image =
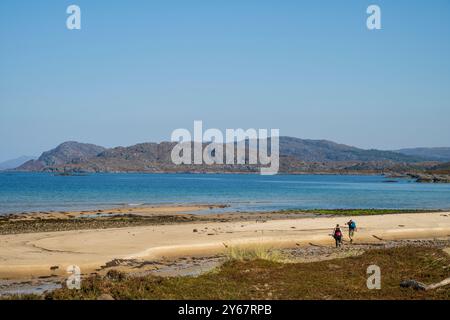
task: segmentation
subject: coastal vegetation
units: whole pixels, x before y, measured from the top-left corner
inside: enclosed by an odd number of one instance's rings
[[[427,284],[442,281],[450,276],[450,256],[438,248],[432,248],[407,246],[394,248],[369,250],[361,255],[346,258],[306,263],[285,263],[259,258],[256,254],[252,260],[247,254],[245,259],[231,259],[215,270],[196,277],[191,276],[166,278],[153,276],[132,277],[114,270],[103,276],[93,276],[83,280],[80,290],[59,289],[41,296],[25,296],[12,298],[33,299],[183,299],[387,299],[450,299],[450,291],[447,286],[428,291],[415,290],[411,288],[401,288],[400,283],[411,278]],[[374,264],[380,266],[382,274],[381,290],[369,290],[366,285],[367,277],[366,271],[368,266]]]
[[[235,246],[229,247],[226,253],[228,260],[233,261],[242,261],[261,260],[284,263],[282,262],[288,262],[289,258],[283,254],[281,250],[277,250],[266,246],[260,245],[250,246],[245,247],[239,246]]]
[[[45,232],[64,231],[77,230],[100,229],[132,227],[151,225],[171,224],[176,223],[191,222],[199,220],[192,216],[191,217],[172,215],[158,215],[145,217],[134,215],[117,216],[92,218],[47,219],[43,219],[39,218],[30,220],[17,220],[5,218],[0,216],[0,235]]]

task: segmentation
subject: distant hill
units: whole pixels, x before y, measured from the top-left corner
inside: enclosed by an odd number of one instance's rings
[[[412,156],[421,157],[428,160],[435,161],[446,162],[450,161],[450,148],[448,147],[441,147],[437,148],[412,148],[396,150],[395,152],[397,152],[405,155]]]
[[[422,157],[406,155],[390,151],[384,151],[372,149],[368,150],[358,148],[325,140],[311,140],[288,137],[280,137],[280,154],[282,155],[291,156],[302,161],[309,162],[324,162],[347,161],[383,161],[406,162],[417,162],[425,160]]]
[[[105,148],[97,145],[69,141],[61,144],[54,149],[43,153],[37,160],[31,160],[18,167],[19,170],[32,171],[40,171],[46,168],[57,167],[62,165],[80,163],[86,162],[89,159],[97,155],[101,152],[105,150]]]
[[[17,158],[5,161],[0,163],[0,170],[4,170],[13,169],[20,166],[26,162],[30,160],[36,159],[38,157],[26,156],[22,156]]]
[[[94,145],[75,142],[65,142],[54,149],[43,153],[38,160],[29,161],[16,169],[23,171],[55,171],[60,172],[64,171],[83,172],[212,172],[252,172],[258,170],[258,166],[246,165],[187,165],[175,166],[171,160],[171,151],[175,143],[170,142],[152,143],[143,143],[127,147],[119,147],[108,149]],[[330,170],[339,171],[368,171],[373,170],[378,171],[388,168],[409,168],[424,159],[420,157],[406,155],[390,151],[366,150],[325,140],[310,140],[288,137],[280,137],[280,166],[282,172],[310,172],[315,171],[326,172]]]

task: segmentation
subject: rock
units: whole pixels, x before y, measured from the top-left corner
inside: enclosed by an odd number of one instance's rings
[[[410,177],[416,179],[416,182],[423,183],[450,183],[450,175],[446,175],[424,174],[420,173],[421,174],[409,174]]]
[[[198,229],[193,229],[194,234],[195,233],[198,232]]]
[[[426,285],[422,283],[418,282],[414,280],[405,280],[400,283],[400,286],[403,288],[410,288],[410,287],[416,290],[426,290]]]
[[[106,279],[107,278],[111,280],[118,281],[123,280],[127,277],[126,276],[124,273],[113,269],[114,270],[109,270],[106,275]]]
[[[97,300],[116,300],[109,294],[101,294],[98,298],[97,296]]]

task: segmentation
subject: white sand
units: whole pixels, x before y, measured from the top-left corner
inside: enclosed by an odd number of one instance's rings
[[[64,274],[68,265],[78,265],[84,273],[91,272],[108,262],[116,258],[128,259],[133,258],[158,259],[165,257],[214,254],[225,250],[225,246],[262,244],[275,247],[288,247],[312,243],[334,246],[334,241],[329,234],[337,223],[344,225],[351,217],[320,217],[314,218],[269,221],[265,222],[217,222],[135,227],[115,229],[72,231],[11,235],[0,236],[0,278],[25,278],[55,274]],[[355,236],[355,242],[380,242],[373,235],[385,240],[406,239],[443,238],[450,237],[450,213],[437,213],[404,214],[355,217],[359,229]],[[50,271],[51,266],[59,266],[57,271]],[[199,232],[192,232],[195,228]]]

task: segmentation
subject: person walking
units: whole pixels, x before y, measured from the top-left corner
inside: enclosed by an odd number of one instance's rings
[[[332,235],[335,240],[336,246],[336,248],[341,247],[342,243],[342,231],[339,225],[340,224],[337,224],[333,231],[333,233]]]
[[[354,242],[353,241],[354,232],[356,231],[356,225],[355,221],[351,220],[347,222],[347,223],[349,230],[349,235],[350,243]]]

